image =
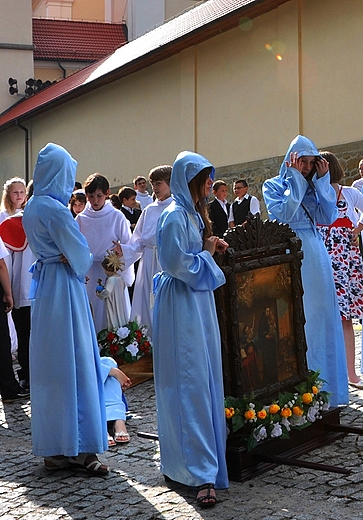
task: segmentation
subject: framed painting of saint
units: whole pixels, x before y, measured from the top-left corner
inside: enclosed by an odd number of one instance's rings
[[[221,333],[225,391],[225,395],[241,396],[250,394],[256,397],[269,397],[292,388],[306,377],[307,369],[301,277],[300,272],[302,256],[300,241],[293,231],[286,225],[268,221],[263,222],[257,217],[248,217],[247,222],[241,226],[228,230],[224,237],[230,246],[225,255],[218,256],[217,260],[226,277],[226,284],[217,290],[215,294],[217,311]]]

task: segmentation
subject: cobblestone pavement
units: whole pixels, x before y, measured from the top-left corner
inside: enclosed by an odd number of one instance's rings
[[[30,403],[22,402],[0,405],[0,519],[5,520],[69,520],[93,519],[122,520],[126,519],[141,520],[228,519],[271,520],[289,519],[304,520],[363,519],[363,436],[350,434],[339,441],[301,457],[305,460],[350,468],[351,474],[345,475],[287,466],[280,466],[244,483],[231,482],[229,491],[218,491],[218,504],[211,510],[202,510],[194,502],[195,491],[188,488],[167,486],[158,468],[159,456],[158,442],[138,437],[137,431],[156,432],[155,404],[153,382],[148,381],[128,390],[127,394],[130,408],[134,413],[133,417],[128,423],[128,429],[131,435],[131,443],[111,449],[99,457],[111,467],[110,475],[103,478],[87,476],[84,472],[61,471],[49,474],[42,466],[42,459],[35,457],[31,454],[30,417]],[[353,390],[350,395],[350,404],[342,409],[341,423],[363,427],[363,390]],[[360,342],[360,331],[355,334]]]

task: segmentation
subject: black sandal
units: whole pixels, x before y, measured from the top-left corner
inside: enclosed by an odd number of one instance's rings
[[[216,504],[217,500],[215,493],[215,491],[214,484],[208,483],[200,486],[199,486],[197,495],[196,499],[198,504],[202,507],[206,508],[208,507],[212,507]],[[199,496],[200,492],[204,490],[206,490],[206,493],[201,496]],[[214,492],[214,494],[212,494],[212,489]]]

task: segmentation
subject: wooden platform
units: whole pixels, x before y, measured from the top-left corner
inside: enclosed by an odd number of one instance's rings
[[[333,431],[335,426],[340,425],[340,412],[339,408],[333,408],[327,412],[324,412],[323,418],[315,422],[309,427],[302,430],[292,430],[290,433],[290,439],[270,439],[259,444],[254,450],[247,452],[246,445],[236,438],[230,437],[227,442],[226,458],[229,476],[231,480],[241,482],[252,478],[280,464],[285,464],[341,473],[349,473],[343,468],[337,468],[333,466],[324,466],[313,463],[307,463],[298,460],[298,457],[315,449],[326,445],[344,437],[349,432]]]
[[[122,360],[115,358],[119,368],[130,378],[133,384],[132,386],[136,386],[136,385],[153,378],[153,370],[152,355],[153,354],[149,353],[133,363],[124,363]]]

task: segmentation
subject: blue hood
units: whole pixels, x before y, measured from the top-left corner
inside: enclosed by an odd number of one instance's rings
[[[290,154],[297,152],[299,158],[303,156],[316,156],[321,157],[318,150],[315,145],[311,140],[304,136],[298,135],[290,144],[280,168],[280,172],[279,173],[281,177],[285,176],[287,170],[286,161],[290,162]]]
[[[49,143],[39,152],[33,175],[34,196],[47,195],[59,201],[66,207],[68,203],[74,188],[75,178],[77,166],[77,162],[72,157],[63,147],[52,143]]]
[[[173,165],[170,184],[171,192],[175,200],[182,206],[192,215],[196,217],[198,221],[202,223],[202,229],[204,225],[199,214],[195,209],[195,206],[189,189],[188,184],[199,172],[208,167],[212,169],[210,176],[214,180],[215,170],[211,163],[204,157],[196,153],[189,151],[183,151],[178,154]]]

